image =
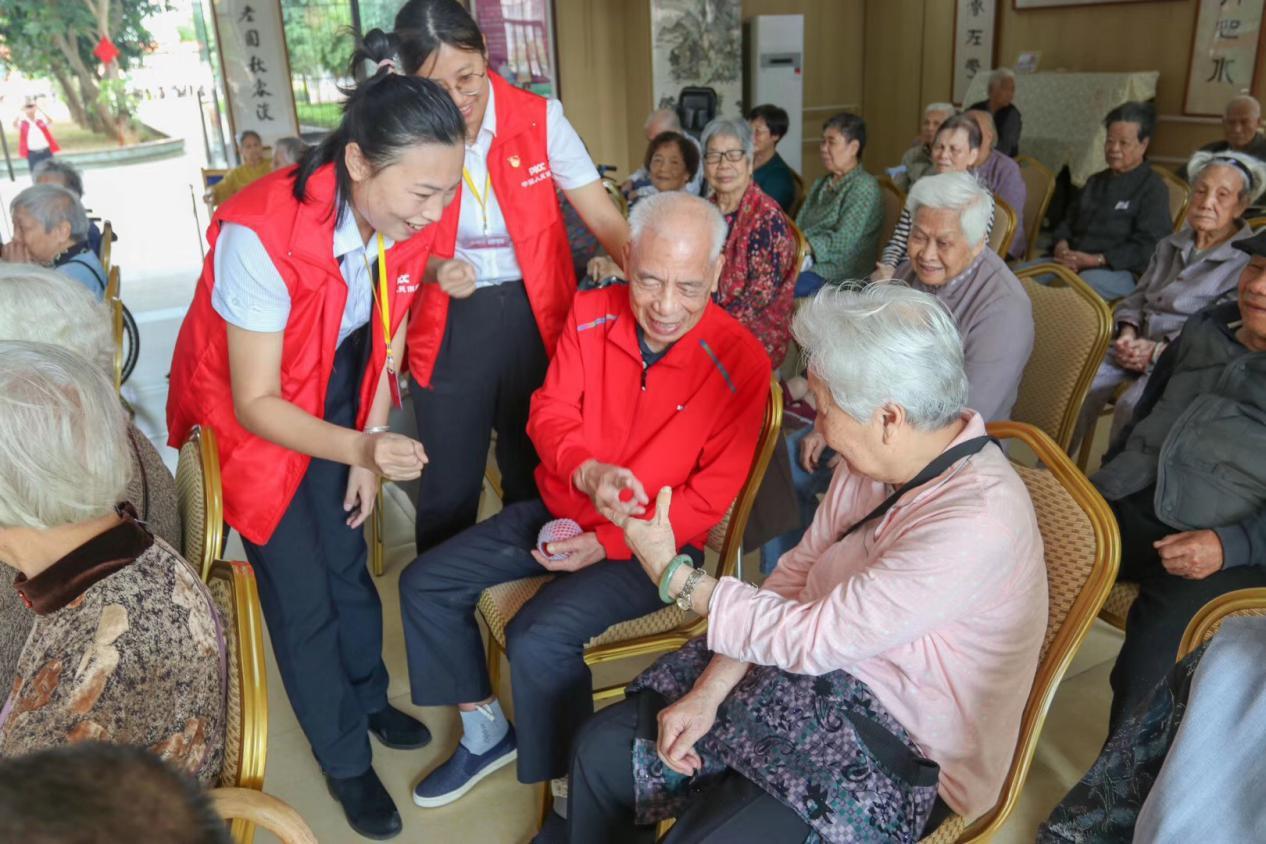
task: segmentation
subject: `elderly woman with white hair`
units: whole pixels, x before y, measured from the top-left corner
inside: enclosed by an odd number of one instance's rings
[[[909,258],[896,268],[896,279],[935,297],[949,312],[961,336],[969,392],[968,404],[988,422],[1009,418],[1034,341],[1034,326],[1030,299],[1006,264],[988,247],[987,236],[993,208],[992,194],[967,173],[948,173],[924,177],[910,190],[905,213],[910,217]],[[804,525],[813,511],[818,493],[825,489],[835,460],[821,429],[791,436],[786,443],[799,464],[791,473]],[[771,570],[786,550],[798,542],[804,528],[797,528],[770,540],[762,550],[762,570]]]
[[[1254,234],[1242,217],[1266,186],[1266,163],[1242,152],[1195,152],[1187,166],[1193,185],[1184,229],[1161,239],[1134,291],[1119,302],[1114,313],[1118,332],[1091,386],[1080,416],[1076,440],[1089,433],[1103,407],[1116,396],[1111,432],[1113,441],[1129,422],[1162,352],[1181,332],[1188,318],[1207,306],[1234,296],[1241,271],[1251,256],[1233,244]]]
[[[0,717],[0,757],[12,757],[77,741],[91,740],[145,747],[202,784],[213,783],[221,770],[225,732],[224,642],[213,601],[196,573],[166,542],[156,539],[125,499],[131,459],[126,415],[105,375],[70,352],[49,344],[0,341],[0,524],[0,560],[17,572],[11,588],[24,604],[30,624]]]
[[[85,287],[99,299],[103,299],[107,282],[104,269],[97,255],[89,245],[89,220],[79,198],[67,188],[49,184],[36,184],[20,192],[11,203],[14,232],[13,240],[3,247],[3,260],[17,263],[31,263],[52,267]]]
[[[678,817],[669,841],[685,842],[800,842],[815,832],[825,841],[917,840],[951,811],[972,819],[994,804],[1010,762],[1046,623],[1047,597],[1041,538],[1027,490],[1002,452],[988,437],[981,415],[967,408],[968,380],[956,325],[934,298],[901,285],[873,285],[863,291],[824,289],[797,313],[793,333],[805,352],[819,411],[817,427],[843,456],[809,531],[759,589],[734,578],[716,579],[679,561],[667,519],[671,490],[660,490],[652,520],[627,520],[624,537],[663,597],[708,618],[708,634],[660,660],[631,684],[628,699],[595,715],[576,740],[569,789],[570,842],[653,842],[655,820]]]
[[[742,119],[718,118],[709,123],[702,134],[704,172],[714,202],[723,214],[728,227],[722,272],[714,300],[741,323],[761,342],[775,367],[781,363],[788,346],[795,289],[795,243],[787,219],[777,202],[760,188],[753,177],[755,148],[751,126]]]
[[[86,369],[94,369],[107,377],[112,376],[114,347],[109,310],[78,285],[55,271],[27,264],[0,264],[0,341],[28,341],[52,344],[77,356]],[[156,535],[175,548],[181,547],[181,531],[175,482],[153,443],[130,422],[126,431],[130,467],[124,498],[136,509],[139,519]],[[15,592],[0,589],[0,689],[8,685],[31,621]]]
[[[1019,153],[1019,143],[1022,130],[1022,117],[1018,109],[1013,103],[1016,85],[1015,73],[1009,68],[999,67],[990,73],[987,86],[987,99],[971,105],[968,110],[982,110],[991,114],[997,129],[997,150],[1003,154],[1013,158]]]

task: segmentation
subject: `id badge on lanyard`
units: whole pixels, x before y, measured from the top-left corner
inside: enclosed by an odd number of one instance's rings
[[[380,232],[377,236],[378,262],[378,311],[380,315],[386,355],[387,379],[393,406],[399,410],[402,406],[402,395],[392,349],[390,306],[388,296],[388,277],[384,238]]]
[[[463,179],[471,194],[480,208],[482,219],[482,234],[473,238],[469,237],[461,239],[461,247],[466,250],[497,250],[510,248],[512,244],[508,234],[494,234],[489,232],[488,203],[492,194],[490,182],[490,171],[485,173],[484,188],[482,193],[478,190],[468,169],[463,167]]]

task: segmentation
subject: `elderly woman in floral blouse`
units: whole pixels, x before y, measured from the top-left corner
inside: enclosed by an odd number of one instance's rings
[[[725,217],[729,230],[724,250],[724,265],[715,298],[716,302],[752,332],[765,348],[775,368],[781,363],[788,345],[795,288],[792,264],[796,247],[787,219],[777,202],[762,191],[753,178],[755,146],[750,125],[742,120],[719,118],[709,123],[702,135],[705,179],[712,191],[712,199]]]
[[[965,407],[967,388],[961,341],[952,318],[934,298],[904,286],[884,284],[861,291],[824,289],[795,319],[795,337],[809,357],[810,382],[819,404],[818,427],[843,457],[807,536],[758,589],[733,578],[714,579],[678,558],[667,514],[672,490],[661,490],[651,520],[627,519],[625,537],[664,600],[709,617],[708,634],[660,660],[630,685],[628,699],[597,714],[577,737],[569,786],[569,836],[572,843],[653,841],[655,820],[675,814],[674,844],[804,841],[811,832],[828,842],[916,840],[951,810],[971,820],[994,805],[1009,765],[1046,625],[1047,585],[1041,538],[1026,488],[1001,450],[987,438],[981,415]]]
[[[126,415],[107,376],[79,356],[49,344],[0,340],[0,526],[0,560],[17,572],[12,584],[33,620],[0,714],[0,756],[13,757],[72,742],[96,741],[145,747],[205,785],[214,782],[222,764],[225,733],[225,654],[219,619],[209,594],[193,568],[137,518],[135,509],[122,499],[131,472]]]
[[[795,221],[808,240],[814,263],[813,269],[801,273],[795,289],[797,297],[811,295],[826,282],[836,283],[865,277],[874,265],[883,218],[883,200],[878,181],[860,164],[867,140],[866,121],[854,114],[842,112],[824,121],[821,159],[828,173],[815,181]]]

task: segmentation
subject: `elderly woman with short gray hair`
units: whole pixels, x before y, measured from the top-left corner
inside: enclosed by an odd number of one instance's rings
[[[777,202],[762,191],[753,176],[755,147],[750,125],[742,119],[718,118],[709,123],[702,134],[704,173],[714,201],[724,216],[728,229],[722,273],[714,300],[754,334],[769,354],[772,366],[777,367],[785,356],[790,336],[791,315],[794,302],[796,244],[787,219]]]
[[[1041,537],[1026,488],[1000,449],[988,439],[982,416],[966,407],[968,386],[956,324],[932,297],[897,284],[882,284],[860,290],[824,288],[796,314],[793,333],[805,352],[819,411],[817,426],[843,456],[808,533],[759,589],[734,578],[714,578],[681,562],[667,518],[672,490],[660,490],[651,520],[628,519],[624,537],[663,597],[708,618],[708,634],[658,662],[630,685],[628,699],[597,714],[577,737],[569,787],[570,842],[653,842],[655,820],[674,815],[673,842],[803,841],[811,832],[828,842],[919,839],[951,811],[972,819],[993,806],[1009,766],[1046,626],[1047,596]]]
[[[883,220],[883,197],[878,181],[861,163],[867,140],[867,123],[859,116],[845,111],[829,117],[823,124],[823,136],[820,146],[821,160],[827,172],[812,185],[795,220],[808,242],[814,266],[800,273],[795,294],[799,297],[811,295],[825,283],[837,284],[865,276],[874,262]]]
[[[1243,216],[1266,186],[1266,164],[1249,155],[1232,151],[1195,153],[1187,166],[1193,185],[1184,229],[1161,239],[1135,289],[1117,304],[1114,317],[1118,332],[1090,388],[1079,419],[1076,440],[1093,433],[1093,426],[1104,406],[1116,396],[1110,439],[1114,440],[1129,422],[1143,394],[1154,365],[1164,350],[1181,332],[1188,318],[1199,310],[1234,295],[1241,270],[1249,262],[1249,254],[1234,247],[1234,243],[1254,235]]]
[[[112,376],[114,349],[109,310],[74,282],[55,271],[33,265],[0,263],[0,341],[26,341],[47,343],[70,352],[104,376]],[[154,445],[135,425],[129,422],[126,433],[131,466],[124,496],[134,507],[140,520],[156,535],[174,548],[180,548],[182,539],[175,482]],[[33,621],[15,591],[0,589],[0,688],[8,688],[21,649]]]
[[[174,550],[153,535],[124,497],[130,472],[127,418],[107,377],[75,355],[50,344],[0,341],[0,524],[0,561],[17,571],[10,588],[19,595],[30,623],[0,716],[0,757],[13,757],[76,741],[93,740],[144,747],[204,785],[215,782],[222,766],[225,731],[224,643],[216,610],[197,573]]]
[[[11,204],[14,232],[13,240],[3,247],[3,260],[17,263],[31,263],[52,267],[85,287],[99,299],[103,299],[107,282],[105,272],[97,255],[88,244],[89,220],[80,200],[72,191],[58,185],[38,184],[25,189],[14,198]]]

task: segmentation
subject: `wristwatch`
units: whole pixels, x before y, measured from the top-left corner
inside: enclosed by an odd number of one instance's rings
[[[697,584],[706,573],[702,568],[696,568],[691,571],[686,580],[681,591],[678,595],[675,600],[677,607],[683,611],[690,611],[692,607],[691,598],[694,590]]]

